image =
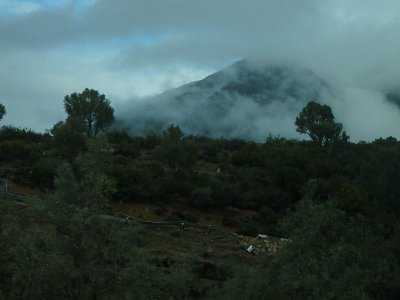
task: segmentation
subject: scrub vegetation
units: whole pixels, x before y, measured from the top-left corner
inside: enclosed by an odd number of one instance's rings
[[[377,137],[375,141],[352,143],[344,130],[345,125],[336,122],[331,107],[313,102],[308,103],[293,122],[299,132],[307,134],[311,140],[301,141],[266,135],[264,142],[185,135],[177,124],[168,126],[162,134],[152,133],[135,137],[122,129],[110,127],[114,120],[113,110],[105,96],[94,90],[85,89],[82,93],[74,93],[64,99],[67,119],[56,124],[46,134],[9,126],[0,128],[0,176],[8,182],[8,191],[28,195],[30,200],[23,205],[8,201],[0,201],[0,299],[399,299],[400,295],[400,161],[400,142],[392,137]],[[240,234],[253,236],[260,233],[291,239],[276,255],[252,256],[231,240],[194,231],[155,228],[98,217],[111,212],[128,213],[142,218],[210,223]],[[6,112],[4,106],[0,105],[0,119]],[[0,197],[5,198],[5,186]]]

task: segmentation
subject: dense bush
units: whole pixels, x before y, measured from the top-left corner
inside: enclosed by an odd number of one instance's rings
[[[63,207],[56,199],[52,199],[52,204],[30,208],[15,214],[14,208],[2,206],[0,220],[0,299],[7,299],[188,299],[193,289],[193,275],[189,266],[185,266],[184,261],[178,261],[171,265],[162,265],[145,260],[136,246],[136,232],[134,227],[104,220],[88,213],[88,211]],[[34,222],[28,217],[35,214]]]
[[[270,137],[265,144],[255,144],[248,141],[185,137],[176,125],[161,136],[133,137],[125,132],[113,131],[102,137],[87,139],[70,124],[61,123],[60,131],[52,137],[13,128],[3,128],[0,132],[0,155],[2,173],[18,184],[31,185],[51,193],[54,181],[56,190],[52,204],[57,209],[48,209],[53,224],[43,236],[37,237],[41,230],[25,232],[22,226],[32,225],[29,218],[40,220],[33,212],[28,219],[11,214],[0,218],[2,229],[0,239],[0,298],[9,299],[55,298],[65,299],[108,298],[113,297],[188,298],[196,288],[179,275],[191,277],[183,264],[173,271],[145,261],[135,251],[131,252],[126,245],[114,240],[120,229],[123,238],[129,239],[122,229],[96,223],[86,215],[89,209],[109,209],[109,201],[156,203],[161,207],[171,204],[187,206],[205,211],[224,209],[223,225],[235,227],[241,234],[254,235],[262,228],[269,234],[290,237],[293,241],[281,255],[270,260],[257,270],[222,277],[217,268],[203,269],[193,265],[197,273],[229,281],[219,290],[214,291],[210,298],[233,299],[330,299],[334,298],[369,299],[396,299],[399,295],[399,225],[397,220],[400,209],[400,143],[393,138],[379,139],[371,143],[338,143],[328,149],[312,143]],[[197,215],[174,208],[172,214],[160,209],[159,214],[168,219],[197,222]],[[82,207],[73,214],[65,216],[60,201]],[[227,214],[241,209],[254,210],[247,219],[241,213]],[[68,139],[69,134],[76,138],[77,148]],[[132,286],[144,292],[141,294],[131,290]],[[36,287],[30,288],[29,281]],[[39,213],[46,214],[46,208]]]
[[[205,209],[210,209],[216,206],[215,201],[212,197],[212,191],[210,188],[206,187],[207,188],[200,188],[196,189],[191,193],[190,200],[191,205],[196,208]]]
[[[33,164],[41,155],[41,151],[39,146],[35,144],[23,141],[24,140],[5,140],[0,142],[0,161],[6,161],[10,162],[15,161],[21,161],[29,164]]]
[[[264,154],[261,150],[260,152],[256,147],[249,147],[249,148],[234,152],[232,155],[232,160],[233,164],[240,167],[240,166],[257,167],[264,167],[265,163],[265,159]]]
[[[50,137],[48,134],[44,134],[44,135],[37,133],[27,128],[23,129],[11,126],[4,126],[0,128],[0,141],[9,140],[21,140],[27,142],[34,143],[38,143],[47,141]]]
[[[317,203],[306,197],[297,204],[295,209],[280,221],[280,234],[290,238],[284,250],[275,257],[264,261],[256,270],[249,271],[244,269],[232,279],[223,285],[223,289],[216,289],[210,295],[210,299],[352,299],[398,299],[400,292],[400,262],[395,250],[399,243],[400,232],[396,230],[387,235],[378,229],[383,224],[374,224],[364,216],[349,216],[343,211],[337,208],[334,200],[321,203]],[[395,228],[399,228],[399,223],[394,222]]]
[[[41,159],[34,164],[32,168],[31,175],[31,180],[33,185],[43,191],[48,191],[54,189],[54,178],[56,174],[57,168],[61,165],[62,161],[61,159],[54,157],[50,157]]]

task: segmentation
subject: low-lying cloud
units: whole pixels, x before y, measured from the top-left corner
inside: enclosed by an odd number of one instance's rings
[[[25,0],[18,7],[13,0],[0,0],[0,77],[2,84],[0,91],[0,102],[6,105],[8,113],[2,122],[42,130],[49,128],[58,120],[64,117],[62,100],[65,95],[89,87],[106,94],[119,112],[123,107],[122,103],[148,101],[143,98],[203,77],[241,58],[255,58],[267,64],[295,65],[310,69],[327,82],[335,92],[335,98],[330,102],[336,116],[354,140],[367,140],[389,135],[400,137],[398,107],[385,101],[385,92],[399,88],[398,76],[400,67],[400,19],[398,15],[400,4],[397,0],[332,0],[328,1],[308,0],[251,0],[210,0],[198,1],[176,0],[112,0],[62,0],[59,5],[52,5],[53,1]],[[267,127],[274,133],[290,136],[297,134],[283,125],[284,121],[292,119],[292,112],[273,121],[258,117],[255,107],[252,126]],[[254,112],[251,105],[232,110],[232,120],[243,122]],[[241,132],[246,126],[242,124],[236,129]],[[279,113],[284,106],[273,108]]]

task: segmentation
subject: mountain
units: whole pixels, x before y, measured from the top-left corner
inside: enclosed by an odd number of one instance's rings
[[[136,132],[153,130],[158,131],[173,123],[179,125],[186,134],[205,135],[216,137],[238,137],[255,140],[264,140],[270,133],[290,137],[297,136],[294,125],[295,118],[301,109],[307,102],[312,100],[321,101],[333,95],[329,87],[321,78],[308,70],[294,67],[258,64],[247,60],[242,60],[201,80],[187,84],[154,97],[148,99],[144,103],[138,104],[129,110],[129,116],[122,116]]]

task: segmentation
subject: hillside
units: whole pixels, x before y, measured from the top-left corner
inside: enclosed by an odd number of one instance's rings
[[[131,127],[134,132],[144,132],[152,130],[159,132],[171,123],[177,124],[188,134],[230,138],[237,137],[256,140],[263,140],[268,133],[279,134],[286,136],[296,136],[292,121],[304,105],[310,100],[326,101],[332,97],[332,92],[329,86],[320,78],[309,70],[293,67],[277,65],[260,65],[247,60],[241,60],[203,79],[166,92],[137,104],[133,104],[122,117]]]
[[[197,136],[184,136],[179,127],[171,126],[161,135],[131,136],[123,131],[111,131],[96,137],[79,136],[73,145],[70,139],[58,140],[55,136],[4,126],[0,131],[0,175],[9,182],[10,191],[39,196],[29,205],[8,206],[1,200],[0,219],[0,298],[9,299],[169,299],[263,299],[266,295],[274,299],[309,299],[308,295],[334,295],[341,299],[397,299],[399,294],[399,228],[398,214],[400,210],[400,142],[393,138],[380,138],[370,143],[352,143],[346,140],[332,140],[329,145],[270,137],[263,144],[236,139],[214,139]],[[192,223],[216,226],[241,235],[240,240],[224,237],[192,225]],[[281,250],[255,238],[258,233],[291,239]],[[118,223],[111,214],[129,215],[142,220],[168,222],[168,227],[118,218]],[[255,253],[272,252],[270,256],[249,254],[242,248],[246,245],[254,245]]]

